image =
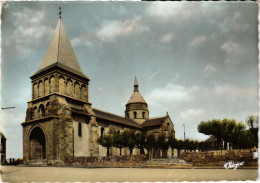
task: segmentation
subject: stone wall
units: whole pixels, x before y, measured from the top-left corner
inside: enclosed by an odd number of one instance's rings
[[[241,150],[228,150],[218,151],[212,152],[214,151],[200,152],[183,152],[180,154],[180,158],[195,165],[203,164],[212,165],[222,165],[226,162],[231,161],[243,161],[245,165],[252,166],[250,165],[257,166],[257,159],[253,159],[253,152],[258,150],[248,149],[243,149]]]
[[[146,155],[134,155],[130,156],[112,156],[106,157],[108,156],[100,157],[81,157],[67,158],[65,162],[67,166],[68,165],[73,165],[92,166],[138,166],[148,160],[148,156]]]

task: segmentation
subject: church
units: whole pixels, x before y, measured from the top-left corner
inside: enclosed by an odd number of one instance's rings
[[[156,135],[164,133],[167,136],[171,135],[175,136],[174,126],[168,114],[161,117],[153,118],[149,118],[149,113],[148,104],[140,93],[137,79],[135,77],[133,93],[126,105],[124,116],[109,113],[93,107],[89,99],[89,83],[90,79],[83,73],[74,52],[60,16],[56,27],[44,57],[38,70],[31,76],[32,90],[32,99],[28,101],[28,105],[25,120],[22,124],[23,130],[23,159],[24,163],[29,163],[35,161],[43,161],[49,163],[64,162],[67,157],[94,157],[106,155],[106,149],[97,143],[97,139],[106,134],[113,134],[119,131],[130,130],[136,132],[152,133]],[[112,155],[118,155],[118,149],[112,148]],[[122,155],[129,155],[128,149],[123,149]],[[133,154],[140,154],[138,149],[134,149]]]

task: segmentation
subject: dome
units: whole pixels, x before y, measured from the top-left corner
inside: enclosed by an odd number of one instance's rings
[[[139,91],[134,91],[127,104],[136,103],[142,103],[147,104],[147,103],[144,99],[142,95],[141,95]]]
[[[135,78],[134,87],[134,91],[127,104],[138,103],[142,103],[147,104],[147,103],[144,99],[142,95],[140,93],[138,89],[138,82],[136,76]]]

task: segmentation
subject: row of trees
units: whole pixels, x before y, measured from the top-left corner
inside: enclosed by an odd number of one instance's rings
[[[225,118],[221,120],[219,119],[215,119],[207,121],[203,121],[199,123],[198,130],[200,133],[204,133],[206,135],[210,135],[214,136],[217,140],[216,146],[219,150],[221,141],[223,140],[227,142],[234,148],[250,148],[258,145],[258,139],[257,134],[258,128],[256,128],[256,126],[258,127],[258,118],[252,115],[247,117],[246,122],[246,124],[251,128],[248,130],[246,129],[246,125],[241,122],[238,122],[234,119],[229,119]]]
[[[241,122],[238,122],[234,119],[215,119],[207,121],[203,121],[199,124],[198,128],[198,132],[213,136],[216,138],[216,142],[200,142],[187,139],[185,141],[176,139],[172,136],[166,136],[162,134],[157,136],[152,134],[140,133],[135,133],[132,131],[128,131],[118,132],[114,134],[108,134],[98,138],[98,143],[103,146],[107,148],[107,156],[109,156],[110,149],[113,147],[117,147],[120,151],[120,157],[122,154],[122,148],[128,148],[130,152],[130,155],[132,155],[133,149],[136,148],[140,149],[140,154],[145,154],[145,148],[148,154],[154,157],[162,157],[166,158],[168,153],[168,149],[171,148],[172,150],[172,158],[174,154],[173,148],[178,150],[178,156],[181,149],[188,151],[195,151],[196,149],[201,151],[217,149],[221,147],[220,145],[223,140],[227,142],[234,148],[248,148],[257,147],[258,143],[258,138],[257,134],[258,128],[258,118],[252,115],[247,117],[246,123],[249,127],[249,130],[246,129],[246,125]]]
[[[108,134],[98,138],[98,143],[107,149],[107,156],[111,155],[109,154],[110,150],[113,146],[118,148],[120,152],[120,157],[122,154],[122,149],[124,148],[128,148],[131,156],[134,148],[138,148],[140,150],[140,154],[145,154],[145,150],[143,149],[146,149],[148,154],[152,156],[157,158],[160,157],[166,158],[170,147],[172,150],[171,154],[173,158],[174,154],[173,148],[178,150],[178,155],[181,149],[183,149],[186,151],[194,151],[197,149],[203,150],[209,147],[206,143],[202,142],[195,141],[187,139],[185,141],[176,139],[175,137],[171,136],[167,137],[163,134],[156,136],[152,134],[138,133],[134,134],[136,133],[129,131],[122,131],[124,132],[120,132],[113,134]]]

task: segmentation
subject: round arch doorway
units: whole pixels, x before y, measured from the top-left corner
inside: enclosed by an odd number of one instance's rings
[[[35,127],[31,132],[29,138],[29,159],[32,160],[42,160],[46,159],[46,141],[45,136],[43,130],[39,127]]]

